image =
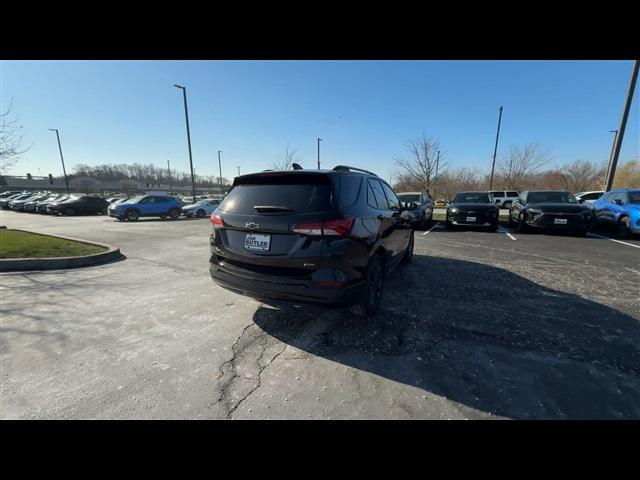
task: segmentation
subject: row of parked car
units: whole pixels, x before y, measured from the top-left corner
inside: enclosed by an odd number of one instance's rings
[[[106,214],[122,221],[126,220],[135,221],[142,217],[155,217],[176,219],[183,215],[190,218],[204,218],[210,215],[221,201],[219,200],[201,197],[194,203],[162,194],[141,195],[130,197],[117,197],[105,198],[95,195],[88,195],[66,194],[47,192],[25,192],[8,191],[0,194],[0,208],[33,213],[65,215],[69,216],[76,215]]]

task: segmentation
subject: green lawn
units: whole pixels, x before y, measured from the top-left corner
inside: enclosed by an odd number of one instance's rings
[[[0,229],[0,258],[32,258],[55,257],[81,256],[103,252],[105,248],[62,239],[56,237],[37,235],[25,232],[6,229]]]

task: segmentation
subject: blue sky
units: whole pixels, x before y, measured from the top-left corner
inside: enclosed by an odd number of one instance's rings
[[[424,132],[438,139],[450,165],[490,168],[499,105],[505,106],[498,156],[511,145],[535,142],[552,150],[554,165],[581,159],[602,161],[609,158],[613,135],[608,131],[618,128],[633,61],[160,61],[64,61],[26,62],[4,61],[0,63],[0,105],[4,110],[11,100],[21,120],[26,144],[34,144],[11,174],[62,174],[55,136],[48,128],[59,128],[68,170],[77,163],[152,163],[188,171],[188,157],[181,91],[172,86],[175,82],[187,86],[195,173],[217,176],[217,150],[222,150],[223,176],[230,178],[237,174],[237,165],[243,173],[265,169],[289,145],[297,150],[305,167],[316,168],[316,137],[322,137],[321,160],[324,168],[344,163],[369,169],[387,178],[398,170],[393,159],[406,153],[406,142]],[[636,90],[621,153],[621,162],[640,157],[638,88]]]

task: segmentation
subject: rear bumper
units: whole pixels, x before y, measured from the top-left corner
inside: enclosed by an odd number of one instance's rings
[[[268,300],[295,303],[321,304],[327,306],[345,306],[358,302],[364,293],[364,281],[340,287],[331,287],[321,286],[317,282],[305,279],[261,275],[257,278],[249,273],[238,272],[217,263],[214,255],[211,260],[209,269],[211,277],[218,285],[235,293],[252,297],[259,300]]]

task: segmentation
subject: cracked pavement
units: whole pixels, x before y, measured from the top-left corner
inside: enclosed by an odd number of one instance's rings
[[[517,235],[514,241],[502,233],[433,230],[427,235],[416,232],[414,265],[396,270],[386,282],[382,310],[376,318],[362,321],[341,310],[307,306],[269,305],[225,291],[212,283],[208,273],[208,237],[211,225],[205,220],[117,222],[107,217],[53,217],[1,211],[1,225],[118,244],[127,260],[99,266],[65,271],[0,274],[0,418],[372,419],[523,419],[640,418],[640,249],[596,238],[577,238],[546,234]]]

